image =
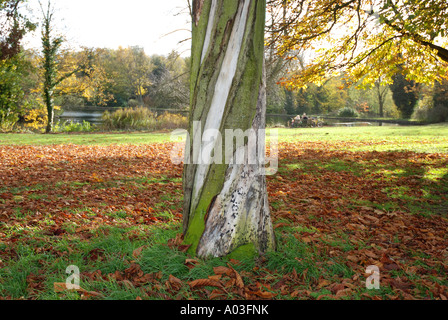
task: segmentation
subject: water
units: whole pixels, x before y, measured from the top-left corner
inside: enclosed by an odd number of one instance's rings
[[[75,123],[81,123],[84,121],[90,122],[91,124],[98,125],[102,123],[102,119],[101,118],[103,113],[106,109],[103,111],[84,109],[82,110],[77,110],[65,111],[59,116],[56,118],[62,121],[71,121]],[[266,122],[268,126],[286,126],[290,120],[291,116],[267,115]],[[107,109],[109,111],[114,111],[110,109]]]
[[[117,109],[106,108],[102,109],[92,109],[84,108],[86,109],[78,110],[64,111],[62,115],[58,116],[57,119],[64,121],[68,120],[77,123],[81,123],[84,121],[90,122],[91,124],[98,125],[102,123],[102,119],[101,118],[104,111],[112,112]],[[333,119],[329,118],[324,121],[331,126],[347,126],[372,125],[377,126],[380,124],[376,121],[362,123],[362,119],[358,119],[358,121],[351,120]],[[266,123],[268,127],[278,126],[279,127],[284,126],[286,127],[293,116],[289,115],[267,115],[266,119]],[[388,123],[386,122],[382,125],[398,125],[395,123]]]
[[[75,123],[81,123],[84,121],[90,122],[92,124],[101,124],[102,120],[101,118],[103,113],[104,112],[98,111],[94,111],[85,110],[81,111],[65,111],[59,116],[56,118],[62,121],[71,121]]]

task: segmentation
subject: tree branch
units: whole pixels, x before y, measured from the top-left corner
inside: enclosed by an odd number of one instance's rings
[[[402,35],[407,37],[415,42],[424,46],[430,47],[432,49],[437,51],[437,56],[444,61],[448,63],[448,51],[447,49],[430,42],[421,36],[417,34],[413,34],[401,28],[388,19],[384,17],[382,17],[382,19],[386,25],[387,25]]]

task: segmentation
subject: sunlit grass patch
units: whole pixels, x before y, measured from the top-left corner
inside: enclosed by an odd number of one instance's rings
[[[423,179],[425,179],[436,182],[441,181],[439,180],[444,179],[448,180],[448,166],[444,168],[428,168],[423,177]]]

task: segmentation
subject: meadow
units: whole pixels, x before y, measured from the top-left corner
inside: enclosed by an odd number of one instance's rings
[[[277,174],[268,177],[268,191],[278,250],[256,259],[217,258],[204,260],[187,254],[181,238],[182,210],[182,165],[172,164],[170,132],[148,133],[34,134],[0,134],[0,299],[11,300],[137,300],[252,300],[256,299],[281,300],[405,300],[418,299],[447,300],[448,293],[448,124],[410,127],[373,127],[278,129],[279,165]],[[80,288],[70,291],[65,286],[68,266],[76,266],[81,273]],[[380,273],[380,289],[368,289],[368,266],[377,266]]]

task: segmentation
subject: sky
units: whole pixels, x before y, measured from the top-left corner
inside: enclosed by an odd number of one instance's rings
[[[148,55],[156,54],[167,55],[174,49],[184,56],[190,56],[190,41],[180,42],[191,37],[187,0],[52,0],[55,10],[54,18],[57,31],[63,35],[71,47],[87,46],[88,47],[117,49],[119,47],[138,46],[143,47]],[[40,48],[40,28],[38,31],[26,37],[25,47]],[[42,14],[37,0],[29,0],[29,6],[38,22]],[[45,8],[48,0],[41,0]]]

